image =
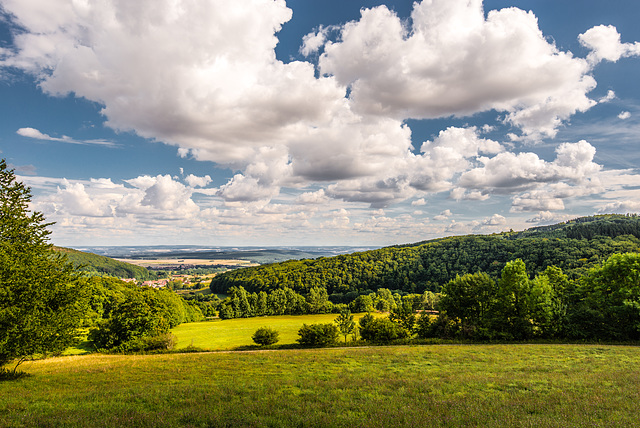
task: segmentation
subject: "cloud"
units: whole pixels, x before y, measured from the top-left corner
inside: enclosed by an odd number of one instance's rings
[[[619,213],[623,214],[630,213],[640,213],[640,202],[636,200],[627,200],[623,201],[617,201],[606,204],[601,206],[598,210],[599,213]]]
[[[25,128],[21,128],[16,131],[17,134],[28,138],[72,144],[85,145],[97,145],[109,147],[117,147],[118,145],[113,142],[106,140],[99,139],[89,140],[76,140],[68,136],[64,136],[60,138],[54,137],[49,136],[34,128],[27,127]]]
[[[597,61],[635,54],[635,45],[620,43],[615,27],[594,28],[581,35],[580,41],[592,50],[588,60],[560,50],[541,32],[534,14],[513,7],[484,13],[482,0],[428,0],[414,3],[411,20],[403,20],[385,6],[362,10],[360,19],[339,26],[321,27],[303,38],[300,52],[312,60],[283,62],[276,57],[277,34],[293,15],[284,0],[155,0],[86,2],[67,0],[3,0],[3,8],[21,30],[13,35],[14,45],[3,53],[0,67],[14,67],[32,74],[47,95],[70,94],[100,103],[107,126],[175,146],[179,157],[215,162],[235,171],[224,185],[210,189],[211,177],[188,175],[182,182],[167,175],[136,177],[126,181],[126,190],[94,212],[104,214],[111,205],[117,215],[150,219],[153,212],[166,221],[225,213],[226,222],[245,222],[277,197],[299,205],[302,215],[295,221],[310,221],[305,214],[330,201],[340,206],[367,204],[376,210],[407,199],[417,202],[433,193],[448,192],[452,199],[481,201],[500,194],[512,199],[513,210],[551,210],[561,197],[554,185],[565,184],[576,194],[593,191],[601,167],[594,162],[595,148],[585,141],[558,145],[554,161],[517,146],[522,140],[552,137],[571,116],[596,104],[587,94],[596,86],[592,71]],[[491,125],[446,128],[414,148],[409,118],[467,117],[494,110],[506,124],[515,127],[511,143],[480,137],[495,128]],[[105,142],[53,137],[33,128],[22,128],[17,132],[24,137],[75,144],[113,144]],[[191,198],[197,186],[199,196],[216,206],[198,207]],[[541,188],[553,192],[546,203],[540,195]],[[611,91],[598,102],[610,100],[616,95]],[[99,187],[83,183],[86,192]]]
[[[37,168],[33,165],[24,165],[16,166],[12,164],[8,164],[9,168],[14,170],[16,174],[20,174],[32,176],[36,175],[37,171]]]
[[[189,186],[190,187],[206,187],[212,180],[210,176],[208,175],[203,176],[205,177],[199,177],[192,174],[189,174],[185,179],[185,183],[186,181]]]
[[[589,110],[595,103],[586,96],[596,85],[588,62],[558,49],[544,37],[533,14],[514,8],[490,11],[485,19],[481,0],[429,0],[414,4],[411,21],[405,22],[385,6],[362,10],[360,20],[344,24],[338,42],[327,42],[319,62],[321,73],[336,77],[339,83],[350,87],[354,109],[368,114],[417,119],[457,116],[461,117],[484,111],[495,110],[507,113],[506,120],[531,137],[554,136],[558,126],[576,112]]]
[[[66,179],[63,183],[65,189],[58,189],[57,200],[59,204],[59,208],[70,214],[77,216],[100,217],[105,217],[112,216],[113,212],[112,207],[107,204],[100,201],[94,201],[86,191],[84,185],[80,183],[69,183]]]
[[[481,223],[484,226],[497,226],[506,224],[506,219],[503,215],[495,214],[491,216],[491,217],[483,219]]]
[[[448,209],[444,211],[443,211],[439,214],[435,216],[434,215],[434,220],[440,221],[445,220],[452,216],[453,215],[451,211]]]
[[[424,198],[420,198],[420,199],[415,200],[411,202],[411,205],[414,206],[422,206],[426,205],[426,202]]]
[[[640,43],[621,43],[621,37],[617,30],[614,26],[599,25],[588,30],[584,33],[579,35],[578,39],[582,45],[591,50],[587,58],[592,63],[596,64],[604,60],[615,62],[623,57],[636,56],[640,55]]]
[[[616,95],[614,91],[612,90],[608,90],[607,95],[598,100],[598,103],[606,103],[616,98]]]
[[[539,211],[535,216],[531,218],[526,220],[527,223],[536,223],[539,225],[546,225],[553,224],[566,221],[574,217],[570,215],[553,213],[549,211]]]
[[[513,197],[511,212],[534,211],[556,211],[566,209],[562,199],[553,196],[546,192],[538,191],[534,191]]]
[[[258,179],[250,177],[247,177],[241,174],[236,174],[228,183],[220,187],[216,195],[222,197],[225,201],[232,202],[243,202],[268,201],[279,192],[279,187],[267,186],[261,185]]]
[[[326,204],[329,200],[325,194],[324,188],[317,191],[313,192],[307,192],[303,193],[296,198],[295,202],[299,204],[308,205]]]
[[[45,92],[51,94],[72,94],[101,103],[109,126],[120,131],[134,131],[142,136],[178,146],[183,157],[189,153],[197,159],[226,163],[240,162],[242,167],[258,147],[289,143],[313,127],[322,126],[344,102],[345,91],[331,78],[315,78],[313,64],[296,61],[286,64],[275,59],[274,49],[279,39],[274,35],[293,15],[283,0],[243,0],[230,3],[223,0],[184,2],[169,0],[138,0],[135,5],[115,0],[97,2],[52,1],[45,7],[32,0],[7,0],[2,5],[26,31],[15,35],[16,54],[4,60],[3,66],[18,67],[34,74]]]
[[[302,55],[306,57],[318,52],[320,48],[324,45],[327,38],[328,32],[334,27],[325,27],[321,25],[316,32],[309,33],[303,37],[303,43],[299,50]]]
[[[631,117],[631,113],[627,111],[622,111],[617,117],[622,120],[625,120],[630,118]]]
[[[481,190],[500,193],[506,193],[518,190],[524,190],[542,183],[555,183],[566,181],[577,183],[583,182],[600,171],[601,166],[593,162],[596,150],[593,146],[584,140],[577,143],[562,143],[556,150],[556,159],[552,162],[547,162],[530,152],[517,154],[511,153],[501,153],[491,158],[481,158],[482,167],[475,168],[462,174],[457,184],[461,187],[472,190]]]

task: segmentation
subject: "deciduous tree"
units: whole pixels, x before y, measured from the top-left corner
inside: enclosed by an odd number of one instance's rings
[[[16,179],[14,171],[7,167],[6,160],[1,160],[0,165],[0,366],[17,359],[14,371],[22,361],[33,356],[59,353],[72,344],[77,336],[77,328],[82,320],[82,308],[81,301],[82,287],[77,272],[61,253],[54,253],[48,238],[50,231],[46,228],[52,223],[46,223],[42,213],[30,210],[31,190]]]
[[[346,310],[341,311],[340,315],[333,321],[338,325],[338,329],[345,339],[345,346],[346,344],[348,335],[354,333],[356,328],[356,324],[354,320],[354,317],[348,309],[344,309]]]

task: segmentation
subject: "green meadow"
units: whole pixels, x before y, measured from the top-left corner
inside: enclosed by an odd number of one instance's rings
[[[449,426],[482,427],[603,427],[640,426],[640,353],[637,347],[592,345],[424,345],[406,346],[143,355],[133,356],[95,354],[55,358],[27,363],[22,367],[29,375],[16,380],[0,382],[0,427],[344,427]]]
[[[260,327],[272,327],[279,332],[279,345],[295,344],[298,337],[297,332],[303,324],[324,323],[332,323],[336,318],[338,314],[322,314],[318,315],[269,316],[250,318],[240,318],[181,324],[171,331],[177,338],[176,350],[190,346],[210,350],[227,350],[254,345],[252,338],[253,333]],[[358,320],[365,314],[354,314],[354,320]],[[382,314],[373,314],[378,317]],[[345,337],[341,337],[342,342]]]

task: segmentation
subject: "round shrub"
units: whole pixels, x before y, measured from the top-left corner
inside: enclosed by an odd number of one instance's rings
[[[405,328],[389,319],[390,318],[375,318],[370,315],[367,315],[360,320],[360,334],[362,338],[367,341],[380,343],[383,342],[389,342],[398,339],[402,339],[408,337],[408,333]]]
[[[328,346],[336,343],[339,335],[338,327],[332,323],[328,323],[326,324],[311,324],[309,325],[305,324],[299,329],[298,334],[300,336],[297,340],[302,346]]]
[[[262,346],[271,345],[277,343],[279,340],[279,332],[269,327],[261,327],[253,334],[252,338],[255,343]]]

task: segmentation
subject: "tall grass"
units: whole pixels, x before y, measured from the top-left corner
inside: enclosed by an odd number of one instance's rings
[[[104,355],[70,356],[34,362],[23,367],[31,375],[15,381],[0,382],[0,427],[150,427],[337,426],[341,427],[422,426],[480,426],[485,427],[530,426],[543,427],[640,426],[640,353],[638,348],[625,346],[561,345],[435,345],[362,348],[342,348],[254,352],[228,352],[134,356]]]

